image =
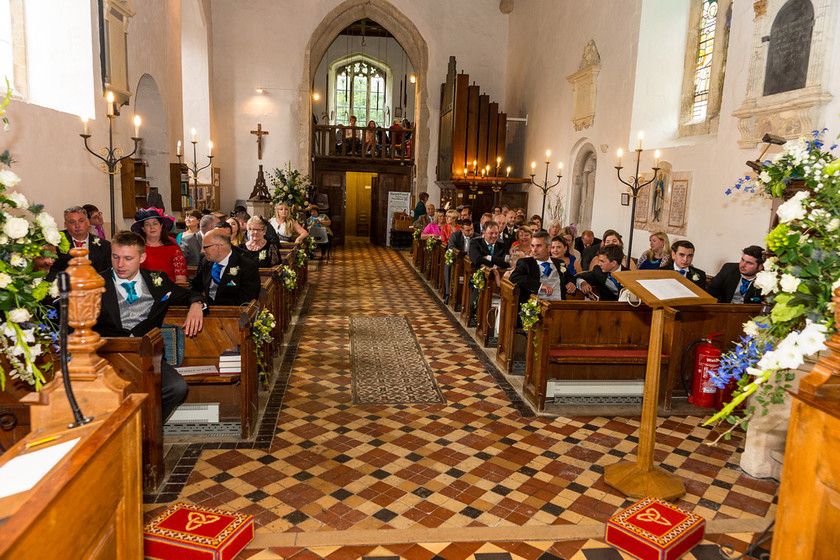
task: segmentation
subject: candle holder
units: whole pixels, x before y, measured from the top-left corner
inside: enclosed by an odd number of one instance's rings
[[[558,168],[557,179],[554,183],[549,183],[549,174],[550,160],[546,159],[545,175],[542,183],[535,181],[535,163],[532,163],[532,173],[530,174],[531,182],[541,190],[543,197],[541,215],[541,223],[545,224],[544,216],[546,199],[548,191],[552,188],[558,185],[562,177],[562,167]]]
[[[120,148],[115,148],[113,142],[113,120],[116,116],[112,108],[106,115],[108,119],[109,127],[109,146],[100,148],[99,153],[92,150],[89,146],[89,139],[91,135],[87,133],[87,127],[85,127],[85,132],[79,135],[84,139],[84,145],[87,151],[102,161],[109,178],[110,209],[111,225],[111,236],[113,237],[116,232],[115,203],[115,191],[114,176],[117,165],[123,160],[132,157],[137,151],[140,142],[142,138],[138,136],[131,137],[134,143],[134,148],[128,155],[121,155],[124,151]]]
[[[641,146],[641,137],[640,135],[639,146],[636,151],[635,175],[628,177],[628,180],[622,179],[620,173],[622,168],[620,158],[618,163],[615,167],[617,171],[617,176],[619,181],[631,189],[629,195],[632,200],[630,226],[627,251],[627,258],[628,266],[631,261],[633,239],[633,235],[635,226],[635,218],[636,206],[638,195],[642,188],[650,184],[657,178],[660,168],[658,165],[658,158],[655,159],[653,170],[653,176],[649,181],[642,183],[639,182],[639,171],[641,154],[643,150]]]
[[[187,167],[189,177],[193,180],[193,209],[197,208],[198,196],[198,174],[212,165],[213,155],[208,155],[208,164],[201,167],[198,166],[197,157],[197,140],[192,140],[191,142],[193,146],[193,160],[192,164],[182,162],[183,154],[178,153],[177,155],[179,164]]]
[[[472,192],[476,192],[479,186],[484,178],[485,173],[485,169],[482,167],[480,175],[477,166],[477,161],[474,161],[472,175],[470,175],[469,170],[469,164],[464,170],[464,180],[468,182],[469,187]]]

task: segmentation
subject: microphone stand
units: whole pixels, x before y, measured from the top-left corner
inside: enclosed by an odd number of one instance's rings
[[[90,422],[93,418],[84,416],[77,402],[73,392],[67,365],[68,361],[67,348],[69,296],[71,287],[69,273],[62,271],[57,276],[60,299],[60,356],[61,368],[65,390],[70,406],[72,410],[75,422],[67,426],[70,428],[76,428]]]

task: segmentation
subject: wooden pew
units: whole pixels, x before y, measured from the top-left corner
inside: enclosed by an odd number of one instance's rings
[[[461,310],[461,303],[463,295],[463,270],[465,254],[455,248],[453,251],[454,260],[450,272],[450,283],[449,292],[450,294],[449,305],[453,312],[457,312]]]
[[[260,307],[268,309],[275,318],[275,327],[272,334],[274,339],[270,346],[272,353],[279,353],[282,346],[282,341],[285,330],[283,307],[285,304],[284,294],[285,290],[282,285],[279,279],[279,273],[280,267],[279,266],[268,268],[260,268],[260,275],[262,283],[262,287],[260,297]]]
[[[529,333],[526,355],[526,367],[524,383],[524,396],[539,411],[544,411],[548,381],[553,379],[602,381],[615,380],[644,380],[645,376],[652,310],[644,306],[634,307],[627,303],[608,302],[552,301],[538,300],[542,319]],[[663,349],[671,349],[676,311],[666,307],[665,331]],[[666,369],[674,357],[662,353],[662,369]]]
[[[129,393],[146,393],[147,397],[142,406],[142,448],[144,489],[151,493],[156,492],[164,477],[163,433],[161,411],[161,362],[164,344],[160,329],[155,328],[142,337],[102,338],[105,344],[97,350],[98,354],[107,360],[122,378],[130,384],[128,389]]]
[[[719,333],[724,333],[719,337],[724,351],[730,350],[743,334],[743,324],[760,314],[763,306],[759,304],[717,304],[687,307],[680,307],[677,311],[676,325],[673,349],[669,351],[673,358],[669,364],[664,385],[667,389],[660,396],[660,402],[665,410],[671,410],[673,396],[686,394],[680,378],[681,360],[684,352],[693,341]],[[686,359],[686,372],[692,371],[694,362],[692,352]]]
[[[460,317],[461,321],[465,326],[469,326],[473,318],[472,300],[473,288],[471,284],[471,278],[474,271],[473,265],[466,254],[462,257],[461,276],[463,286],[461,288],[461,313]]]
[[[441,243],[441,248],[440,248],[438,261],[439,273],[435,287],[438,291],[441,297],[444,297],[446,292],[445,279],[445,274],[444,274],[446,265],[445,258],[447,250],[447,246]]]
[[[499,294],[499,287],[496,282],[496,275],[491,269],[484,267],[482,270],[485,280],[485,288],[480,292],[476,307],[476,335],[484,347],[488,347],[490,343],[490,338],[494,331],[495,327],[495,316],[491,317],[491,313],[493,296]]]
[[[496,362],[501,371],[509,374],[513,373],[513,363],[517,356],[516,349],[516,330],[519,306],[519,287],[507,278],[502,278],[500,290],[500,314]],[[524,359],[524,345],[519,359]]]
[[[441,245],[440,241],[436,241],[431,252],[428,256],[431,262],[427,268],[427,276],[432,286],[437,286],[439,279],[442,274],[441,260],[442,256]]]
[[[204,317],[204,329],[194,337],[185,337],[184,359],[181,366],[218,365],[220,355],[226,350],[240,347],[241,357],[241,374],[232,376],[214,375],[188,376],[189,393],[185,402],[198,403],[220,403],[220,420],[225,421],[241,421],[241,439],[248,439],[255,428],[258,404],[258,378],[254,344],[251,338],[251,326],[258,311],[258,305],[255,300],[244,306],[211,306],[209,314]],[[188,311],[187,307],[171,307],[166,314],[165,323],[178,325],[183,324]]]

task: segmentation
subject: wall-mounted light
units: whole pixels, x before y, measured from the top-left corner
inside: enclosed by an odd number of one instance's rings
[[[320,98],[320,94],[317,92],[313,92],[312,97],[313,100],[317,102]]]
[[[412,74],[409,79],[410,81],[410,83],[415,84],[417,79],[415,74]]]
[[[265,89],[261,87],[257,87],[256,90],[256,92],[260,94],[264,93]]]

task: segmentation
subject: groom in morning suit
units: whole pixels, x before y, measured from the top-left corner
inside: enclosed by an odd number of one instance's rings
[[[90,222],[86,210],[80,206],[74,206],[64,210],[65,229],[61,233],[70,241],[70,249],[78,247],[88,249],[89,252],[87,256],[95,270],[100,273],[111,268],[111,247],[108,241],[90,233]],[[70,253],[63,253],[58,249],[56,260],[50,270],[47,280],[51,281],[56,278],[58,272],[66,270],[71,258]]]
[[[146,256],[144,239],[135,232],[123,231],[113,237],[111,261],[113,267],[101,274],[105,281],[105,291],[102,295],[100,315],[94,330],[104,337],[128,337],[143,336],[152,329],[161,326],[170,305],[190,306],[183,328],[186,336],[193,336],[202,330],[203,322],[204,299],[200,294],[181,287],[171,281],[165,273],[139,269]],[[183,401],[187,393],[187,384],[173,366],[162,360],[161,365],[161,394],[162,422]]]
[[[202,250],[205,258],[200,265],[191,283],[192,289],[206,295],[209,305],[238,306],[259,298],[260,290],[259,268],[256,262],[237,251],[232,250],[230,235],[225,229],[214,229],[204,235]]]

